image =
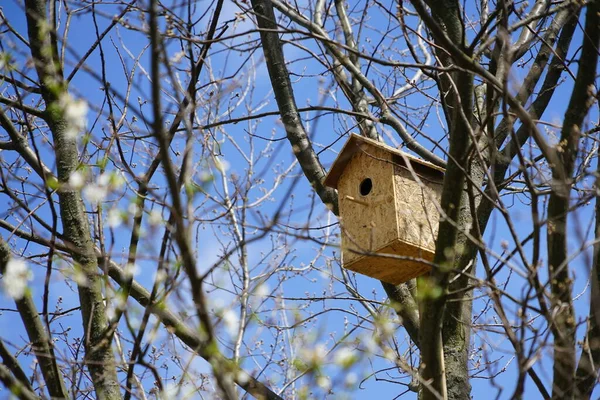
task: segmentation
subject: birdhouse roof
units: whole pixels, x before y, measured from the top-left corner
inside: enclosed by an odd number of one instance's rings
[[[331,187],[337,189],[338,183],[341,176],[346,167],[354,155],[360,151],[364,151],[369,147],[373,147],[384,150],[396,156],[400,163],[405,164],[404,160],[408,160],[413,166],[419,166],[421,170],[425,170],[431,174],[442,177],[445,171],[443,168],[421,159],[378,141],[354,133],[353,132],[338,155],[324,181],[325,186]]]

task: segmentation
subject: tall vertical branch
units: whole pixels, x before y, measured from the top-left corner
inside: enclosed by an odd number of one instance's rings
[[[158,143],[159,151],[158,157],[163,168],[172,202],[171,209],[171,215],[174,227],[174,238],[179,248],[183,267],[189,279],[193,298],[200,323],[200,328],[205,337],[203,345],[208,348],[208,359],[210,363],[222,396],[226,399],[232,399],[236,398],[231,369],[227,364],[220,362],[217,340],[214,333],[212,323],[202,285],[202,278],[198,273],[196,262],[190,239],[190,229],[185,220],[185,213],[179,184],[169,153],[170,138],[164,128],[161,104],[161,85],[160,66],[162,61],[161,40],[158,21],[157,0],[150,0],[149,22],[151,53],[151,85],[153,114],[152,132]]]
[[[565,115],[559,143],[557,147],[560,165],[552,165],[553,186],[548,205],[548,226],[547,231],[548,253],[548,263],[551,291],[551,301],[554,318],[552,329],[554,340],[554,356],[552,397],[558,399],[574,398],[576,363],[576,329],[575,312],[572,300],[572,281],[569,272],[567,237],[570,196],[573,183],[572,177],[578,153],[582,127],[585,118],[595,98],[594,82],[596,77],[600,39],[600,19],[598,1],[593,1],[588,4],[585,24],[581,57],[573,89]]]
[[[252,0],[252,4],[256,17],[257,24],[260,29],[261,43],[265,57],[268,70],[277,103],[288,139],[303,171],[310,183],[325,205],[337,215],[338,205],[337,194],[335,190],[324,186],[325,171],[318,158],[301,120],[296,103],[290,78],[285,62],[281,41],[277,32],[278,27],[276,21],[273,6],[270,0]]]
[[[105,340],[104,333],[108,326],[102,291],[102,280],[98,273],[98,265],[88,220],[80,192],[70,187],[67,183],[71,175],[76,171],[78,160],[77,138],[68,134],[64,107],[60,100],[69,94],[63,76],[54,35],[50,34],[53,24],[47,17],[47,2],[43,0],[25,0],[28,35],[35,67],[41,86],[41,94],[46,106],[46,120],[52,132],[59,185],[58,194],[61,219],[66,241],[74,247],[73,260],[86,276],[86,282],[78,285],[78,290],[82,314],[86,353],[85,361],[90,373],[98,399],[121,399],[114,357],[110,342]]]
[[[583,343],[581,355],[577,366],[576,375],[576,394],[579,398],[586,399],[590,398],[598,381],[600,368],[600,258],[600,244],[598,241],[600,238],[600,196],[596,195],[595,214],[596,212],[594,254],[591,269],[591,290],[587,332]],[[596,174],[596,191],[600,186],[600,163],[598,163]]]
[[[483,176],[482,168],[479,164],[470,165],[468,157],[471,140],[470,136],[473,111],[473,75],[466,70],[440,74],[438,82],[449,124],[449,153],[440,205],[447,215],[440,222],[434,262],[437,266],[429,277],[423,278],[423,298],[420,305],[421,322],[420,329],[422,377],[427,384],[422,391],[422,399],[448,398],[455,399],[467,398],[470,392],[468,372],[468,358],[471,305],[470,293],[465,290],[469,281],[464,277],[455,280],[450,288],[450,280],[454,275],[453,271],[472,269],[472,260],[464,260],[462,255],[467,245],[467,238],[460,232],[470,227],[472,219],[466,190],[456,190],[467,186],[465,173],[469,172],[473,185],[481,185]],[[461,63],[447,53],[444,45],[448,42],[453,43],[462,53],[463,57],[470,57],[465,48],[464,27],[458,2],[450,0],[439,2],[429,2],[431,16],[422,1],[413,1],[413,5],[431,32],[437,44],[436,54],[441,65],[447,67]],[[450,289],[456,294],[452,296],[453,303],[448,303]],[[425,288],[439,288],[439,295],[435,290],[428,293]]]

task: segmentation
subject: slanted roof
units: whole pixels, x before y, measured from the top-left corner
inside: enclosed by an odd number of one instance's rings
[[[360,151],[363,151],[370,146],[384,150],[396,156],[394,160],[404,165],[407,158],[413,167],[418,166],[420,170],[425,170],[429,173],[436,176],[443,177],[445,170],[438,166],[426,161],[413,156],[393,147],[387,145],[382,142],[380,142],[351,132],[350,137],[338,155],[324,181],[324,185],[330,187],[337,189],[338,183],[341,176],[346,167],[354,155]]]

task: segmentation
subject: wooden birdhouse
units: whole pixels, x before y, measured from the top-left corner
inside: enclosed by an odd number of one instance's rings
[[[324,185],[338,189],[342,247],[342,263],[344,268],[393,284],[399,284],[428,272],[430,267],[422,260],[433,261],[439,218],[439,202],[441,194],[444,169],[409,155],[375,140],[352,134],[333,164]],[[391,254],[399,257],[385,257],[380,254]]]

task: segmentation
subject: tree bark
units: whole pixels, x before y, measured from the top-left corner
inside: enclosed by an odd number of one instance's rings
[[[277,30],[277,25],[271,0],[252,0],[252,6],[256,15],[257,24],[260,29],[261,43],[265,57],[267,67],[277,103],[286,132],[288,140],[305,176],[323,202],[334,214],[338,215],[338,204],[337,193],[334,189],[324,186],[325,171],[318,158],[301,120],[295,100],[292,85],[286,65],[281,42]]]
[[[600,22],[598,1],[588,3],[583,39],[583,44],[579,66],[572,93],[564,119],[560,140],[556,148],[562,165],[551,165],[554,182],[548,205],[548,226],[547,231],[548,253],[548,264],[550,279],[552,313],[554,317],[552,328],[554,340],[554,357],[552,399],[573,399],[575,391],[576,353],[576,328],[575,313],[572,297],[572,281],[568,264],[569,257],[567,244],[568,232],[568,220],[573,173],[578,152],[582,126],[589,109],[594,101],[594,84],[597,72],[598,52],[600,41]]]
[[[74,248],[72,253],[76,268],[80,268],[86,278],[86,284],[78,284],[78,289],[83,323],[84,341],[86,352],[85,362],[90,372],[98,399],[121,399],[120,388],[110,341],[105,338],[108,326],[102,290],[102,280],[98,272],[97,259],[94,252],[94,245],[81,194],[67,185],[69,178],[76,170],[79,161],[76,139],[66,134],[67,124],[64,114],[64,108],[60,103],[62,97],[67,95],[67,86],[63,78],[55,37],[53,22],[48,20],[46,12],[47,2],[43,0],[26,0],[25,5],[29,40],[34,64],[41,86],[41,94],[46,106],[46,120],[52,132],[56,158],[60,212],[65,239]]]
[[[474,269],[473,258],[462,257],[469,246],[467,235],[473,221],[467,186],[475,187],[474,192],[478,192],[483,182],[484,173],[482,163],[469,156],[476,154],[472,147],[478,145],[471,136],[474,98],[473,75],[467,71],[452,72],[439,75],[438,82],[449,126],[449,153],[440,207],[447,214],[441,217],[434,260],[435,267],[429,276],[422,279],[421,288],[423,299],[420,305],[421,324],[420,329],[422,377],[426,383],[421,391],[421,398],[425,400],[440,398],[464,399],[469,397],[471,389],[468,371],[468,354],[470,342],[470,325],[472,304],[470,291],[465,290],[468,284],[468,276]],[[440,64],[445,67],[460,64],[462,60],[454,60],[445,49],[446,42],[453,43],[466,57],[464,26],[458,1],[449,0],[427,3],[432,12],[430,17],[422,1],[413,1],[413,5],[430,30],[438,46],[436,52]],[[456,278],[451,285],[449,280],[457,274]],[[467,185],[467,173],[470,181]],[[465,190],[456,190],[457,186]]]

